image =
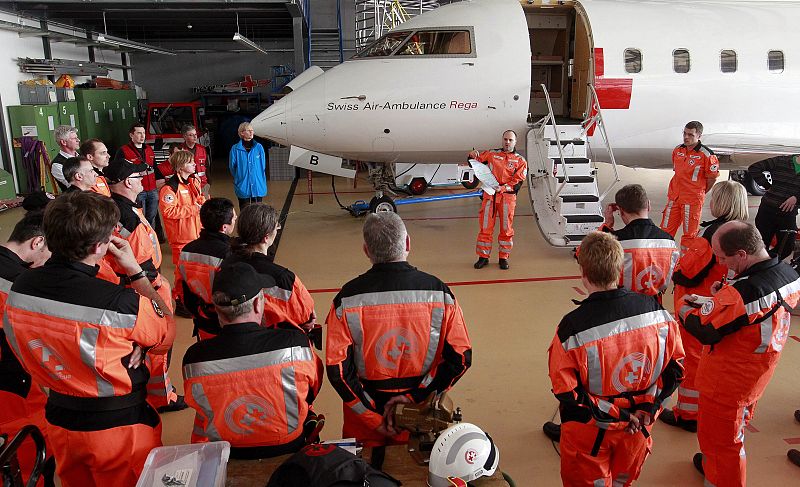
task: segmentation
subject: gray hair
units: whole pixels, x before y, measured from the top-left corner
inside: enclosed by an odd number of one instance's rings
[[[381,212],[368,215],[363,226],[363,238],[373,263],[383,263],[403,260],[406,247],[407,230],[402,220],[396,213],[388,212]]]
[[[230,302],[230,296],[223,292],[218,291],[213,293],[212,300],[214,303],[216,312],[228,321],[234,321],[235,319],[253,312],[254,308],[254,303],[260,294],[245,302],[234,306],[225,306],[218,304],[221,302],[223,303]]]
[[[238,127],[237,133],[241,133],[243,131],[248,129],[252,129],[252,124],[249,122],[242,122]]]
[[[63,141],[68,140],[71,133],[77,134],[77,128],[67,125],[60,125],[55,128],[54,135],[56,141]]]
[[[181,134],[184,135],[193,130],[196,130],[196,127],[192,124],[184,124],[181,129]]]

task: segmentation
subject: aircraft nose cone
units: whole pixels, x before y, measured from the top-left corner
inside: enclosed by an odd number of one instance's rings
[[[261,137],[269,139],[279,144],[287,146],[290,145],[288,141],[286,119],[287,111],[287,102],[284,98],[274,103],[267,109],[254,118],[251,122],[255,134]]]

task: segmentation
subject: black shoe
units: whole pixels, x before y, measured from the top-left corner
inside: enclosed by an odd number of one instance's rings
[[[701,474],[706,475],[704,474],[703,461],[703,454],[701,453],[696,453],[693,458],[692,461],[694,465],[694,466]]]
[[[501,258],[499,260],[499,265],[500,269],[504,270],[508,270],[509,268],[509,264],[507,259]]]
[[[800,422],[800,410],[795,410],[794,415],[796,421]]]
[[[787,452],[787,456],[790,461],[797,466],[800,466],[800,451],[799,451],[795,449],[791,449]]]
[[[678,427],[690,432],[697,433],[697,420],[685,420],[675,415],[673,411],[669,409],[665,409],[659,416],[659,419],[663,422],[671,426]]]
[[[556,442],[560,442],[561,430],[561,425],[557,424],[553,422],[546,422],[543,426],[543,431],[546,436],[552,441]]]
[[[163,413],[179,411],[186,409],[190,406],[185,402],[183,395],[178,395],[176,400],[172,402],[165,406],[163,406],[157,409],[158,413]]]
[[[480,269],[486,266],[489,262],[490,261],[486,258],[481,257],[475,262],[474,267],[476,269]]]
[[[191,314],[184,304],[180,300],[176,300],[175,305],[175,309],[174,314],[180,317],[187,318],[192,318]]]

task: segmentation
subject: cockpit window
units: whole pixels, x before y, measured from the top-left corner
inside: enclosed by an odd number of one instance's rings
[[[448,55],[471,54],[471,44],[469,31],[418,31],[414,33],[396,53],[397,56],[406,55]]]
[[[401,31],[397,32],[390,32],[380,38],[370,45],[356,56],[360,58],[371,57],[383,57],[391,55],[398,46],[410,35],[411,31]]]

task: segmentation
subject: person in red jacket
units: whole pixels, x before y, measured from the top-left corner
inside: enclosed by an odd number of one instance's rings
[[[668,201],[662,216],[661,228],[674,237],[679,227],[683,226],[683,234],[693,236],[697,235],[705,195],[712,187],[719,174],[719,161],[712,151],[700,142],[703,131],[703,125],[697,121],[690,121],[683,130],[683,143],[673,150],[672,159],[674,174],[670,182],[668,192]]]
[[[218,336],[197,343],[188,348],[183,360],[183,372],[187,401],[196,412],[192,443],[225,440],[231,443],[231,457],[247,459],[271,457],[296,452],[306,444],[318,440],[318,419],[311,406],[322,384],[322,362],[312,350],[308,338],[299,329],[281,330],[261,326],[265,306],[269,305],[261,290],[275,286],[274,278],[257,272],[251,265],[239,262],[221,268],[214,278],[212,297],[222,330]]]
[[[794,269],[769,255],[758,231],[752,224],[739,221],[723,223],[713,235],[711,244],[716,260],[734,273],[734,279],[713,284],[710,297],[687,295],[679,312],[686,330],[707,346],[703,350],[696,376],[696,385],[699,392],[698,439],[701,452],[694,455],[693,464],[704,475],[707,485],[743,487],[746,483],[746,455],[744,447],[744,430],[752,418],[758,401],[764,392],[774,372],[790,332],[791,320],[790,310],[800,302],[800,279]]]
[[[549,349],[549,371],[553,393],[558,400],[562,427],[560,450],[562,482],[569,486],[630,486],[637,478],[652,446],[651,425],[661,409],[661,403],[672,394],[682,379],[683,351],[677,324],[670,314],[649,296],[618,287],[618,277],[623,265],[623,248],[613,236],[602,232],[593,232],[583,239],[578,257],[583,285],[590,295],[561,320]]]
[[[691,294],[711,296],[711,287],[715,282],[723,280],[728,274],[728,269],[717,261],[711,246],[711,239],[720,226],[729,221],[748,221],[748,203],[746,189],[740,184],[731,180],[717,182],[711,190],[710,205],[711,213],[716,219],[700,224],[704,229],[702,234],[695,237],[684,235],[681,240],[683,252],[672,278],[674,283],[674,309],[679,311],[684,304],[684,296]],[[683,322],[679,320],[681,326],[680,330],[686,356],[684,363],[685,377],[677,392],[677,402],[671,410],[665,410],[658,418],[669,425],[680,427],[691,432],[696,432],[699,400],[700,395],[695,383],[703,345],[692,335],[686,331]]]
[[[42,267],[26,271],[16,278],[6,301],[4,330],[12,350],[36,383],[49,390],[45,412],[47,431],[56,461],[57,474],[64,487],[111,485],[123,487],[134,487],[150,450],[161,445],[161,425],[158,413],[146,402],[146,387],[149,377],[148,368],[141,366],[144,356],[165,355],[170,348],[175,335],[174,325],[154,302],[133,290],[96,278],[97,265],[108,251],[131,280],[144,279],[144,274],[125,241],[112,233],[120,218],[119,210],[111,199],[91,192],[73,192],[59,197],[46,207],[43,225],[46,240],[53,255]]]
[[[327,317],[326,362],[327,375],[343,402],[343,437],[355,437],[367,447],[408,442],[408,432],[396,430],[392,423],[394,408],[398,403],[421,403],[433,394],[440,394],[452,388],[472,364],[472,349],[461,308],[449,287],[436,277],[418,270],[407,262],[411,242],[404,224],[396,213],[378,213],[367,216],[363,227],[364,252],[373,265],[367,272],[345,284],[335,297]]]
[[[175,173],[161,188],[159,192],[159,205],[164,222],[164,229],[171,248],[174,267],[173,298],[182,303],[180,292],[182,288],[178,262],[182,248],[188,243],[198,238],[201,230],[200,209],[205,199],[201,191],[199,178],[195,176],[195,165],[192,154],[187,151],[179,150],[170,156],[169,161]]]
[[[130,127],[129,133],[130,143],[119,148],[113,159],[121,157],[134,164],[146,164],[150,169],[142,179],[142,190],[136,198],[136,203],[140,205],[148,222],[155,230],[160,239],[163,235],[158,213],[158,187],[163,183],[164,177],[155,163],[155,155],[152,148],[145,143],[146,133],[144,125],[137,122]]]
[[[514,229],[513,222],[516,203],[516,195],[527,174],[527,162],[515,149],[517,138],[516,133],[512,130],[508,130],[503,133],[503,148],[481,152],[475,151],[470,152],[468,157],[488,165],[499,184],[495,187],[493,195],[483,194],[479,220],[480,231],[477,238],[476,249],[478,259],[474,265],[477,270],[488,264],[492,247],[495,218],[500,218],[500,229],[498,237],[499,249],[499,267],[505,270],[509,268],[508,260],[513,244]]]
[[[53,486],[54,482],[55,465],[52,455],[52,448],[47,441],[47,424],[45,420],[45,405],[47,396],[38,383],[33,382],[30,375],[22,366],[12,351],[5,336],[2,322],[7,295],[15,279],[28,269],[42,266],[50,257],[51,253],[46,243],[42,227],[43,211],[33,211],[26,214],[15,226],[6,244],[0,246],[0,405],[0,432],[8,435],[8,441],[12,440],[22,427],[31,424],[37,426],[45,438],[48,457],[39,485]],[[35,463],[35,446],[32,440],[28,438],[16,453],[24,481],[29,478]]]
[[[203,194],[207,199],[210,195],[210,182],[209,180],[210,160],[207,149],[198,142],[198,135],[197,130],[194,125],[186,124],[181,130],[184,142],[178,146],[179,149],[188,151],[193,154],[196,167],[196,175],[200,180]]]

